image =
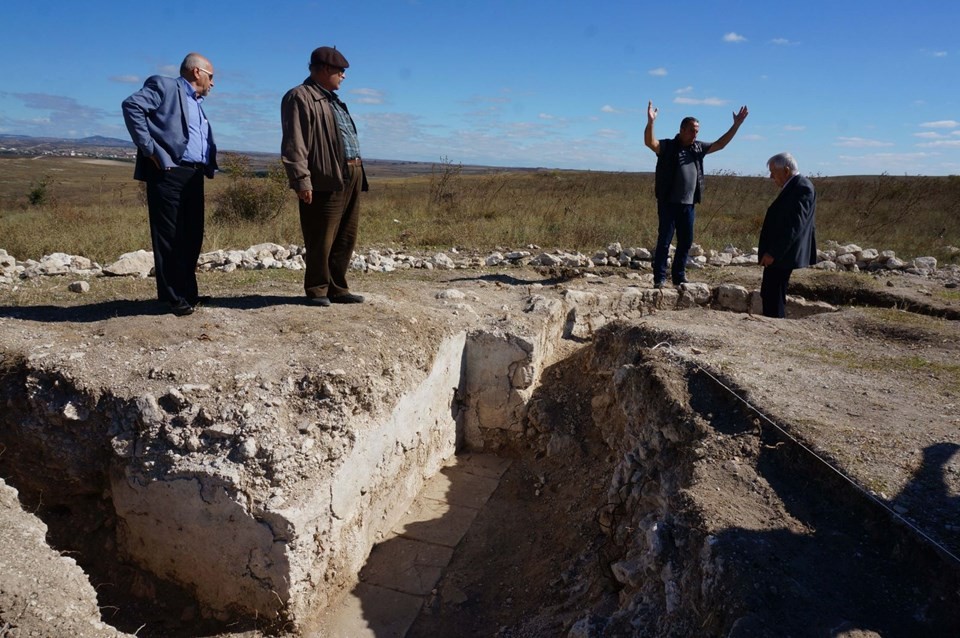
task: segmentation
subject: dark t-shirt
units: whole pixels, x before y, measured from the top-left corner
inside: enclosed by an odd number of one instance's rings
[[[695,204],[695,194],[698,183],[698,165],[702,164],[703,157],[708,151],[711,145],[706,143],[692,145],[685,148],[681,148],[678,154],[678,164],[670,194],[669,202],[691,205]]]
[[[656,196],[659,201],[674,204],[695,204],[699,202],[703,189],[703,158],[710,150],[712,144],[698,141],[685,148],[680,146],[680,135],[671,139],[660,139],[660,151],[657,156]]]

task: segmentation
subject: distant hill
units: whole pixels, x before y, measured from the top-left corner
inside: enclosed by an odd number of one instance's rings
[[[96,135],[97,136],[90,136],[74,140],[78,145],[89,146],[123,147],[127,147],[131,148],[135,145],[129,140],[120,139]]]
[[[0,146],[16,148],[27,146],[31,147],[46,146],[92,146],[132,148],[134,144],[129,140],[101,136],[91,136],[80,138],[37,137],[33,136],[7,134],[0,134]]]
[[[129,140],[96,135],[80,138],[37,137],[24,135],[0,134],[0,153],[5,154],[37,156],[92,157],[125,160],[132,160],[136,154],[136,146]],[[500,172],[533,172],[547,169],[537,168],[517,168],[415,161],[363,158],[368,176],[385,177],[399,177],[440,173],[451,170],[464,174],[486,174]],[[279,164],[279,154],[265,152],[218,150],[224,154],[233,152],[249,157],[250,169],[261,174]]]

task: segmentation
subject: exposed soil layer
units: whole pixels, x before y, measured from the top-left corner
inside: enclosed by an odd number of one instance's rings
[[[783,322],[707,309],[636,308],[603,329],[619,313],[608,311],[591,323],[593,336],[564,339],[524,408],[521,427],[484,433],[485,449],[515,459],[491,500],[483,509],[409,635],[413,636],[844,635],[954,635],[959,631],[960,543],[960,337],[952,297],[926,278],[896,277],[893,285],[844,274],[798,273],[793,291],[836,303],[881,304]],[[99,301],[84,303],[51,286],[40,304],[37,290],[0,290],[0,386],[5,413],[0,422],[0,477],[18,490],[22,510],[47,524],[49,546],[74,558],[94,585],[103,621],[140,636],[283,635],[283,622],[228,619],[201,609],[187,589],[173,586],[118,556],[109,482],[112,419],[146,389],[163,396],[167,387],[210,385],[197,393],[217,408],[233,409],[284,387],[286,377],[315,380],[317,388],[293,391],[303,409],[319,395],[323,370],[342,370],[336,414],[384,411],[407,381],[428,366],[443,335],[479,329],[527,334],[531,295],[555,299],[570,289],[608,297],[644,282],[620,277],[547,279],[533,271],[511,271],[508,276],[463,272],[358,277],[355,287],[370,300],[361,306],[315,310],[298,304],[299,283],[262,277],[239,290],[224,277],[207,276],[200,282],[215,300],[193,316],[181,319],[154,312],[149,281],[132,287],[143,301],[116,301],[103,279]],[[20,614],[0,587],[0,625],[9,636],[44,635],[44,615]],[[4,534],[0,551],[30,586],[22,551]],[[743,268],[730,281],[756,286],[759,270]],[[466,294],[456,303],[436,296],[453,287]],[[335,427],[320,444],[343,445]],[[264,476],[267,493],[283,478]],[[36,431],[42,407],[48,428]],[[29,413],[33,422],[10,420]],[[63,449],[85,450],[72,458]]]

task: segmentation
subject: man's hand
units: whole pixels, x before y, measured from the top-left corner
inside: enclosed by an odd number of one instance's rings
[[[733,118],[734,124],[739,126],[746,118],[749,112],[747,106],[743,105],[738,113],[733,113]]]
[[[305,190],[303,191],[298,191],[297,194],[298,198],[304,203],[308,205],[312,203],[312,190]]]
[[[648,102],[648,109],[647,113],[649,122],[653,122],[656,118],[658,113],[658,109],[653,107],[652,100]]]
[[[759,263],[760,267],[765,267],[773,264],[774,258],[768,253],[764,253],[764,255],[760,258]]]
[[[646,146],[652,150],[655,154],[659,155],[660,145],[654,134],[654,121],[657,117],[658,109],[653,107],[652,100],[648,102],[648,108],[647,112],[648,118],[644,133],[644,142]]]

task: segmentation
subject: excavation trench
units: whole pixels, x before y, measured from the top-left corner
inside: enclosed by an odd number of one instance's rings
[[[75,558],[95,587],[103,620],[120,630],[145,636],[199,636],[251,628],[273,631],[308,627],[358,585],[371,550],[403,539],[402,520],[427,480],[448,466],[456,452],[484,451],[512,462],[422,597],[419,614],[409,619],[410,636],[463,635],[541,636],[812,635],[864,629],[886,635],[945,635],[960,630],[957,569],[951,559],[782,431],[770,426],[737,398],[736,384],[662,345],[676,337],[643,325],[611,323],[574,307],[534,296],[527,310],[543,315],[538,330],[522,333],[492,330],[452,333],[438,343],[430,365],[374,419],[364,409],[363,397],[341,375],[305,376],[290,385],[290,396],[335,416],[290,426],[291,445],[255,439],[242,407],[230,412],[204,403],[208,390],[182,387],[154,395],[122,396],[26,360],[4,359],[0,391],[5,403],[0,432],[0,476],[18,490],[21,507],[45,521],[50,546]],[[360,607],[359,614],[373,618],[382,611]]]

